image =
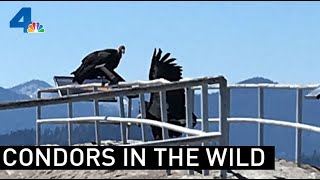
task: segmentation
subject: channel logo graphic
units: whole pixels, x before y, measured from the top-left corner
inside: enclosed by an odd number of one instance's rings
[[[43,25],[39,25],[41,24],[38,22],[34,22],[30,24],[29,25],[27,31],[29,33],[43,33],[44,31]]]
[[[23,32],[26,33],[44,33],[45,31],[44,27],[40,22],[32,21],[31,18],[31,8],[29,7],[22,7],[18,12],[10,21],[9,24],[10,28],[23,28]]]

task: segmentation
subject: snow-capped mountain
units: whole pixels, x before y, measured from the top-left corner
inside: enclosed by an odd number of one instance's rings
[[[26,82],[22,84],[15,86],[9,89],[10,90],[16,93],[26,95],[30,97],[31,98],[35,98],[37,97],[37,93],[38,89],[42,89],[51,87],[51,85],[46,82],[39,80],[32,80],[27,82]]]

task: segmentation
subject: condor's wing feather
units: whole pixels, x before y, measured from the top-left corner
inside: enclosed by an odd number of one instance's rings
[[[106,63],[105,60],[109,57],[111,56],[111,52],[105,51],[96,51],[86,56],[82,61],[82,63],[79,68],[77,68],[74,72],[70,73],[75,75],[74,76],[73,82],[77,82],[81,83],[87,78],[94,77],[97,75],[93,72],[97,71],[95,69],[96,66]]]
[[[160,48],[157,54],[155,49],[153,54],[152,59],[151,65],[149,73],[149,80],[160,79],[158,78],[163,78],[169,81],[177,81],[181,79],[182,79],[182,67],[177,65],[178,64],[174,63],[176,59],[174,58],[172,58],[168,59],[170,55],[170,53],[166,53],[161,59],[162,51]]]
[[[160,79],[158,78],[163,78],[169,81],[179,81],[182,77],[182,67],[176,64],[175,58],[170,58],[170,53],[166,53],[161,59],[162,53],[161,48],[157,53],[155,48],[152,58],[151,65],[149,73],[149,80]],[[168,122],[174,124],[182,126],[186,126],[185,107],[185,98],[184,89],[171,90],[166,92],[166,106],[168,118]],[[160,97],[158,92],[154,92],[156,93],[151,93],[150,102],[146,108],[147,112],[147,118],[158,120],[161,120]],[[162,135],[161,128],[155,127],[152,126],[152,132],[155,139],[161,139]],[[181,133],[169,131],[169,137],[176,137],[181,136]],[[193,127],[196,123],[196,117],[193,113]]]

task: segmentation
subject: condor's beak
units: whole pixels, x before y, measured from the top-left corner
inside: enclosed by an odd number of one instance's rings
[[[122,53],[125,54],[125,50],[123,48]]]

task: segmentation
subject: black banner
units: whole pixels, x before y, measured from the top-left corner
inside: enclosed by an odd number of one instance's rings
[[[273,170],[275,167],[275,150],[274,146],[229,146],[225,147],[221,146],[140,146],[134,147],[112,146],[2,146],[0,149],[1,156],[0,169],[41,170],[49,169],[62,170],[72,170],[77,169],[81,170],[127,169],[180,169],[191,169],[195,168],[200,169],[235,169],[252,170],[256,169],[265,170]]]

